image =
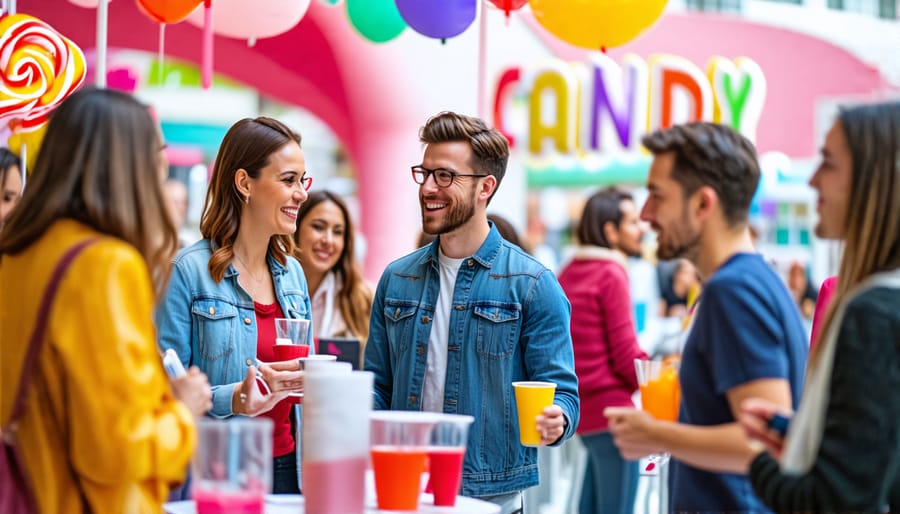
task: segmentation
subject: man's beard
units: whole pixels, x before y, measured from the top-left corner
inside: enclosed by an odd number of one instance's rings
[[[424,203],[422,206],[422,224],[423,232],[432,235],[438,235],[452,232],[459,228],[469,221],[475,215],[475,203],[473,198],[472,201],[461,203],[454,201],[450,206],[444,216],[443,222],[435,229],[429,229],[426,223],[426,213]]]
[[[658,240],[657,254],[658,259],[663,260],[669,260],[679,258],[684,258],[695,263],[700,239],[700,230],[692,233],[686,210],[684,211],[680,221],[675,227],[679,227],[667,231],[674,237],[675,243],[666,244],[662,241]]]

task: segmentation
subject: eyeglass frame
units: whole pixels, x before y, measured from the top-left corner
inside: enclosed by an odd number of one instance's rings
[[[298,178],[292,181],[291,187],[298,183],[303,190],[309,191],[311,187],[313,181],[313,177],[307,173],[309,172],[304,171],[302,175]]]
[[[463,174],[444,168],[428,169],[421,165],[414,165],[410,167],[414,182],[420,185],[424,185],[427,181],[429,176],[433,177],[436,185],[441,188],[450,187],[457,177],[475,177],[482,178],[490,176],[489,174]],[[440,171],[445,172],[451,176],[450,181],[443,185],[439,182],[436,173]],[[417,179],[417,173],[422,173],[423,177],[421,183]]]

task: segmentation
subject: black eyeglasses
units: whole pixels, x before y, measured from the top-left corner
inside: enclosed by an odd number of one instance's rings
[[[428,169],[422,166],[412,166],[411,169],[413,178],[416,183],[421,185],[425,183],[429,175],[433,175],[435,182],[438,187],[446,187],[450,186],[456,177],[485,177],[489,175],[485,174],[461,174],[442,168],[432,169]]]

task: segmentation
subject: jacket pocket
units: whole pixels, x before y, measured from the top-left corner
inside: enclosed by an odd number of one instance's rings
[[[418,308],[418,304],[414,302],[394,300],[386,299],[384,309],[385,327],[392,350],[393,351],[399,353],[405,352],[414,336],[416,329],[414,325],[415,315]]]
[[[238,313],[234,305],[225,301],[216,299],[202,299],[194,301],[192,308],[192,313],[198,326],[198,343],[200,355],[203,362],[207,363],[224,359],[233,352],[235,347],[234,334],[235,321]]]
[[[478,354],[483,357],[498,359],[510,357],[513,353],[518,336],[521,313],[521,308],[520,304],[492,301],[477,301],[472,303],[476,329],[476,346]]]

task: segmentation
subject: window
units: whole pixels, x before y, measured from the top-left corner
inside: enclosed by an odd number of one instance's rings
[[[719,12],[732,12],[736,13],[741,12],[741,0],[686,0],[685,4],[688,10],[708,11]]]
[[[897,19],[897,0],[828,0],[828,8],[843,10],[865,14],[886,19]]]

